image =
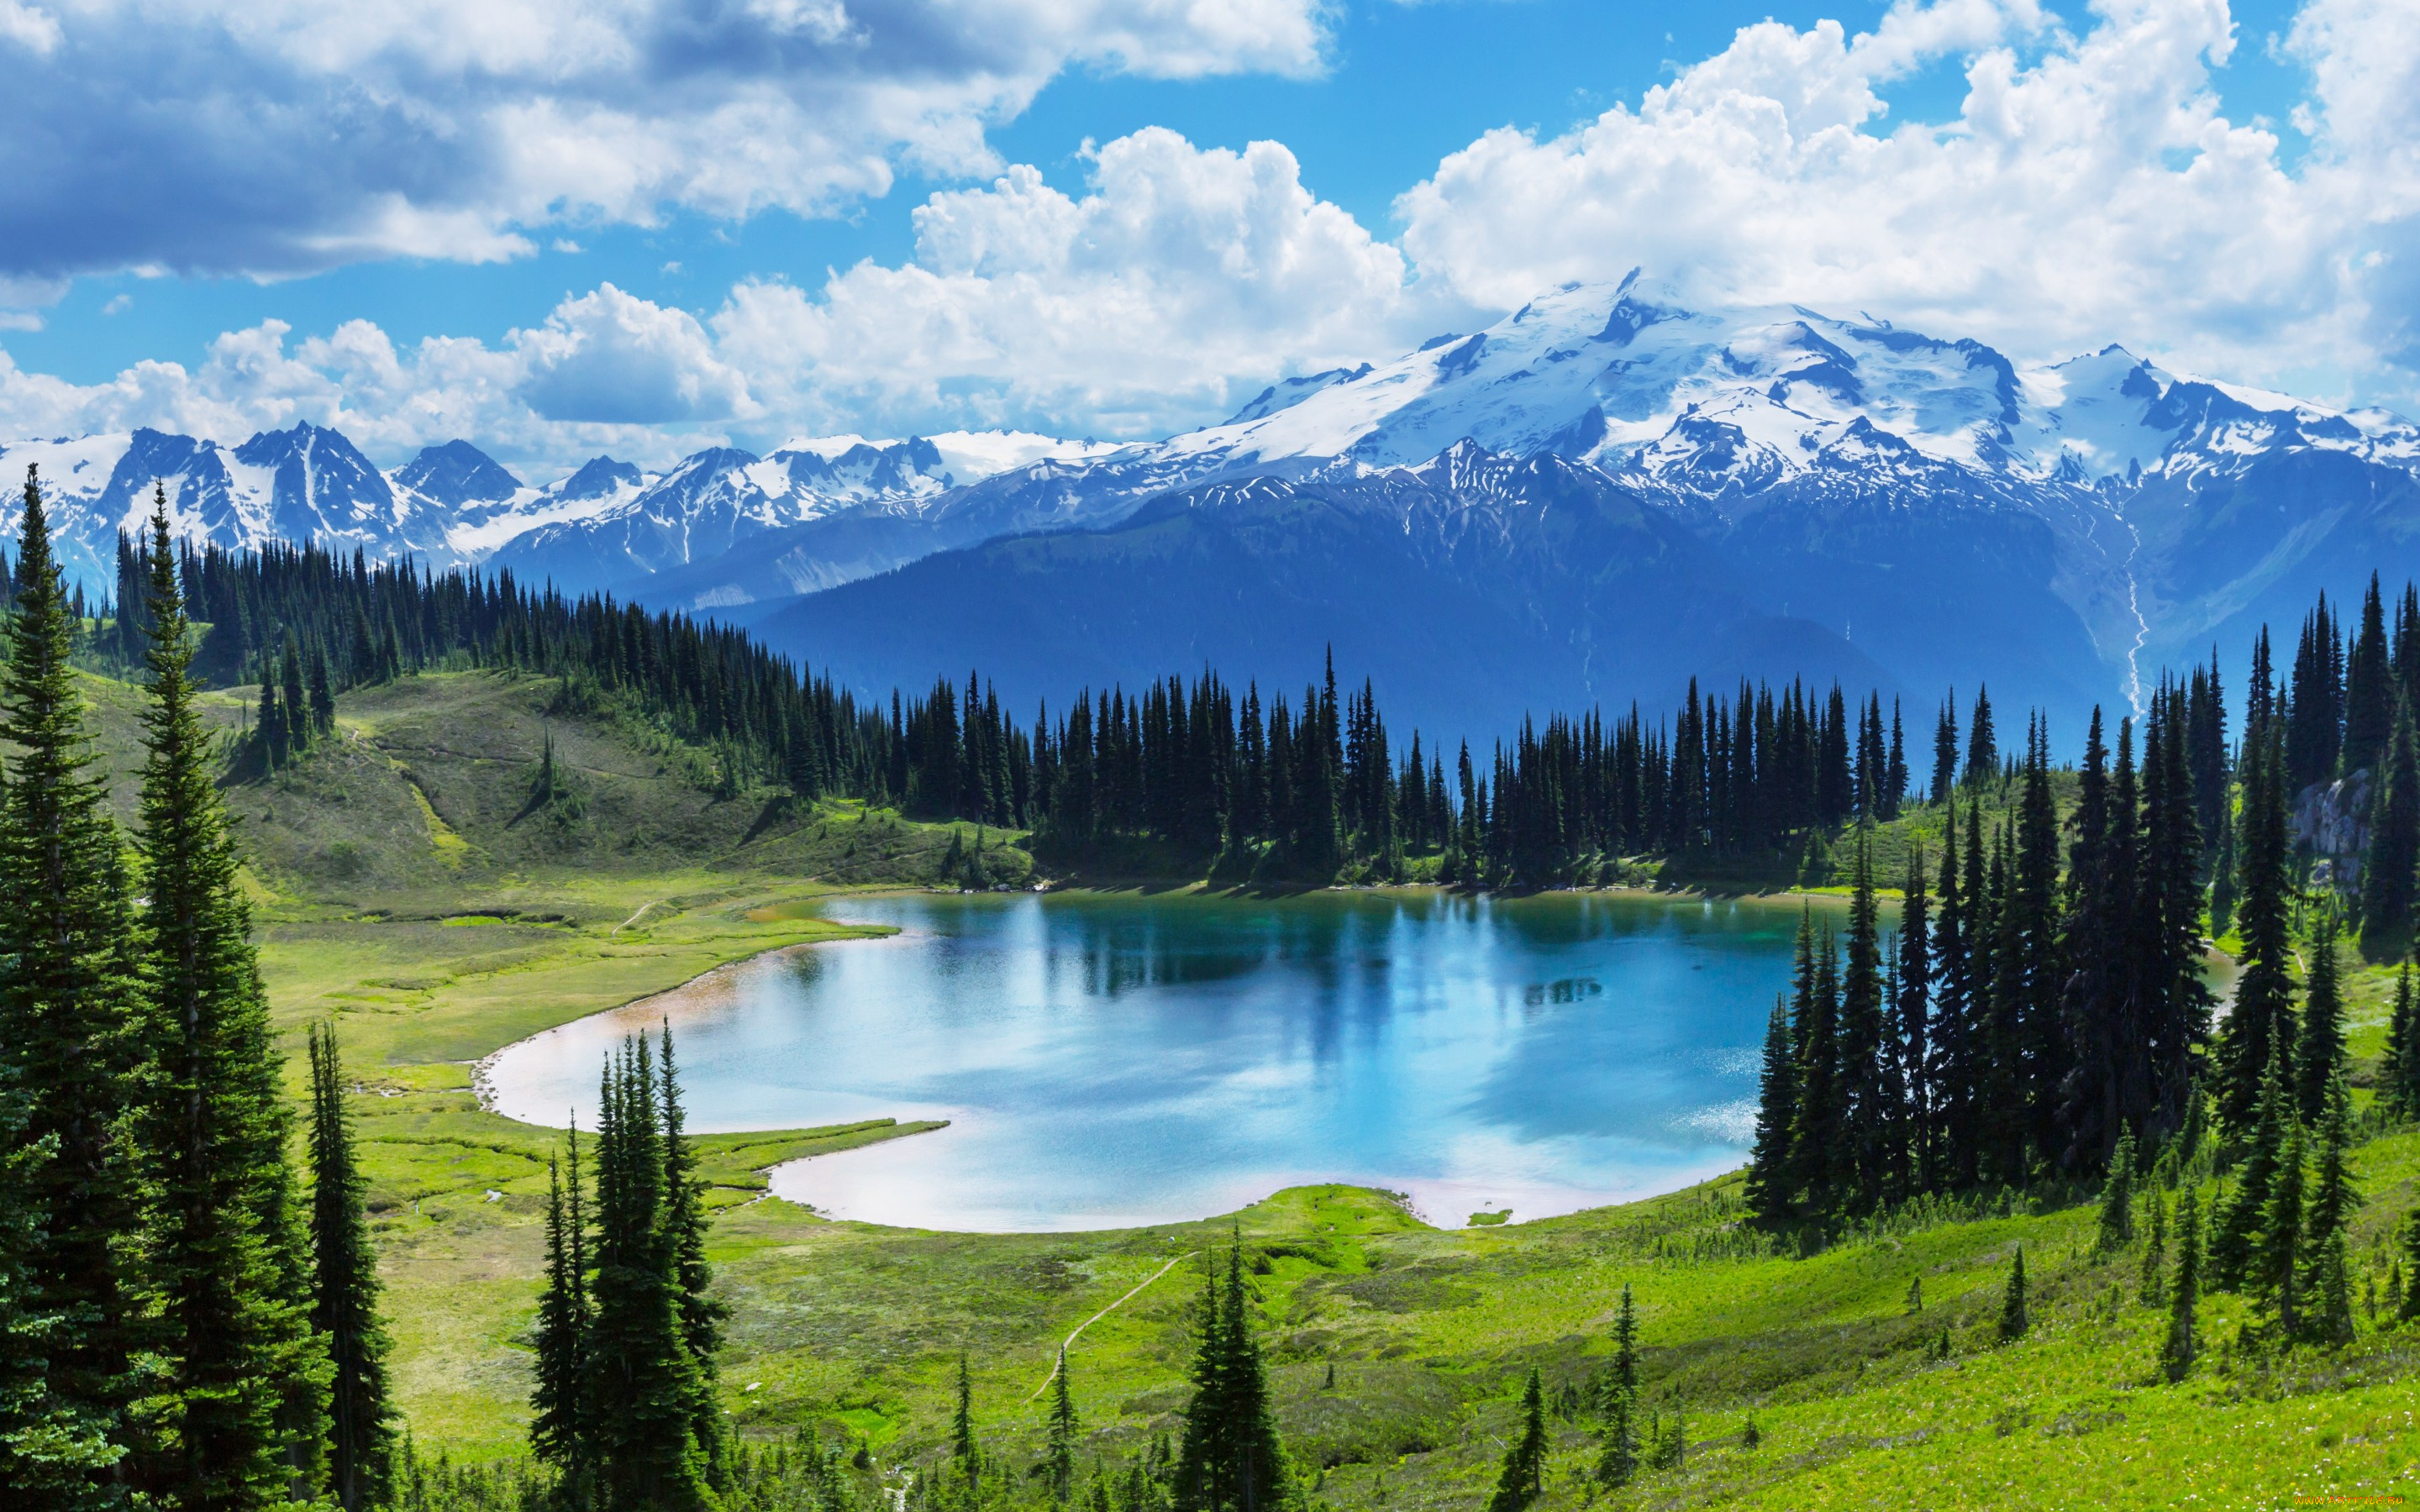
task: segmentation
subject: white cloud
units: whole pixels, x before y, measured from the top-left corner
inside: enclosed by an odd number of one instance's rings
[[[1978,335],[2024,360],[2123,341],[2193,370],[2334,397],[2411,404],[2420,332],[2420,15],[2404,0],[2310,0],[2283,45],[2308,72],[2307,149],[2289,164],[2270,128],[2227,119],[2211,84],[2236,41],[2222,0],[2099,0],[2091,23],[2071,34],[2031,0],[1900,1],[1867,35],[1762,23],[1644,98],[1555,138],[1495,131],[1450,156],[1399,201],[1401,243],[1388,243],[1311,193],[1283,145],[1207,150],[1156,128],[1099,147],[1074,193],[1021,165],[931,197],[914,212],[915,252],[896,267],[865,261],[811,284],[752,278],[694,316],[602,285],[495,343],[440,338],[401,352],[366,323],[298,343],[276,322],[223,336],[197,369],[147,363],[88,388],[0,366],[0,436],[156,424],[232,437],[300,417],[342,425],[382,456],[459,434],[537,466],[605,450],[655,460],[705,441],[853,429],[877,434],[1003,424],[1106,437],[1155,436],[1214,419],[1269,378],[1387,354],[1418,336],[1501,312],[1564,280],[1616,277],[1638,264],[1694,297],[1873,312],[1939,335]],[[1031,23],[1101,20],[1097,35],[1047,34],[1046,54],[1181,73],[1208,58],[1315,66],[1314,6],[1202,1],[1110,8],[1025,0],[1004,12]],[[572,14],[530,31],[528,8],[467,6],[458,33],[415,44],[507,69],[560,47],[570,69],[613,68],[628,33]],[[900,8],[799,0],[758,11],[832,48],[875,48]],[[1946,125],[1891,123],[1888,85],[1947,63],[1964,69],[1963,108]],[[596,184],[586,204],[642,204],[659,175],[636,127],[623,182]],[[289,40],[331,69],[385,54],[342,26]],[[742,162],[715,168],[733,195],[782,173]],[[565,176],[605,138],[564,129]],[[1143,52],[1184,14],[1190,42]]]
[[[1070,197],[1021,166],[985,188],[938,193],[915,212],[917,256],[902,268],[859,263],[812,293],[780,282],[743,283],[713,322],[723,355],[752,374],[769,405],[834,420],[869,416],[876,429],[941,419],[975,425],[1012,422],[1110,435],[1150,434],[1189,424],[1230,403],[1238,383],[1264,383],[1276,370],[1351,361],[1401,337],[1408,301],[1401,255],[1301,185],[1295,157],[1278,143],[1254,143],[1241,152],[1197,148],[1173,132],[1152,128],[1097,149],[1087,193]]]
[[[564,301],[537,330],[515,332],[511,342],[525,369],[518,392],[538,416],[548,421],[642,425],[749,418],[758,411],[740,375],[717,358],[705,330],[686,312],[665,309],[606,284],[590,295]]]
[[[2368,308],[2397,257],[2365,267],[2356,248],[2407,241],[2412,197],[2413,12],[2391,0],[2316,0],[2294,29],[2296,52],[2312,67],[2319,150],[2298,174],[2284,164],[2273,131],[2225,117],[2211,78],[2235,43],[2225,0],[2098,0],[2091,28],[2068,37],[2031,4],[1947,0],[1931,8],[1896,4],[1872,34],[1852,39],[1833,22],[1801,32],[1771,22],[1743,29],[1725,52],[1565,135],[1544,140],[1509,129],[1485,134],[1398,201],[1405,248],[1420,271],[1481,304],[1504,308],[1558,281],[1610,277],[1642,264],[1706,300],[1779,301],[1885,314],[1918,328],[1988,339],[2022,356],[2055,356],[2114,339],[2160,347],[2190,363],[2254,379],[2359,367],[2381,349],[2380,312]],[[1878,85],[1945,57],[1964,59],[1967,92],[1957,121],[1887,129]]]
[[[537,226],[654,222],[675,208],[731,218],[775,208],[814,214],[888,191],[900,163],[952,176],[998,171],[985,127],[1019,112],[1049,79],[1076,65],[1174,79],[1244,70],[1306,74],[1323,66],[1325,0],[479,0],[331,6],[320,0],[90,0],[49,9],[0,0],[0,48],[11,83],[0,96],[0,276],[39,293],[75,274],[129,268],[275,276],[391,255],[488,261],[528,254]]]

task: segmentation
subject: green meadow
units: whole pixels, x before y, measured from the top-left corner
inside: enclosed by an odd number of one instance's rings
[[[2409,1494],[2420,1448],[2412,1415],[2420,1330],[2394,1328],[2381,1299],[2420,1178],[2420,1134],[2384,1131],[2358,1148],[2357,1287],[2381,1298],[2344,1350],[2251,1348],[2239,1298],[2204,1301],[2204,1359],[2183,1384],[2163,1384],[2153,1364],[2166,1312],[2139,1304],[2141,1249],[2096,1255],[2094,1194],[2018,1196],[1900,1219],[1809,1255],[1781,1254],[1744,1226],[1740,1178],[1569,1218],[1434,1230],[1374,1191],[1299,1188],[1207,1222],[1084,1235],[945,1235],[830,1222],[765,1194],[768,1166],[919,1130],[885,1122],[699,1139],[717,1205],[711,1257],[732,1317],[721,1377],[727,1409],[746,1438],[861,1443],[877,1466],[928,1461],[942,1449],[958,1353],[967,1351],[986,1443],[1014,1462],[1040,1455],[1046,1377],[1066,1337],[1086,1460],[1115,1466],[1176,1424],[1207,1256],[1240,1242],[1287,1445],[1331,1508],[1477,1508],[1495,1480],[1528,1371],[1541,1370],[1555,1407],[1545,1500],[1558,1506],[2287,1506],[2306,1496]],[[1022,884],[1032,868],[1012,836],[915,824],[854,803],[801,808],[773,789],[717,796],[709,762],[654,728],[563,713],[548,681],[467,671],[409,678],[342,699],[338,737],[271,778],[237,769],[227,790],[244,841],[264,971],[299,1088],[303,1027],[333,1019],[342,1035],[381,1259],[399,1393],[419,1452],[480,1464],[521,1452],[549,1165],[561,1136],[483,1111],[474,1091],[479,1059],[537,1030],[664,991],[724,964],[783,946],[844,950],[865,933],[817,918],[814,901],[845,889],[937,885],[981,844],[991,874]],[[1624,1284],[1641,1310],[1643,1409],[1684,1418],[1686,1456],[1614,1493],[1590,1482],[1596,1427],[1583,1404]],[[2351,977],[2356,1070],[2379,1055],[2387,975],[2373,966]],[[130,768],[132,690],[93,679],[105,762]],[[1997,1340],[2003,1288],[2020,1243],[2031,1276],[2032,1330],[2016,1344]],[[550,739],[562,780],[540,802],[533,778]],[[232,729],[250,703],[238,688],[212,709]]]

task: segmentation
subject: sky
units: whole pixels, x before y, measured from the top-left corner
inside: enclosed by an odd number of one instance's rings
[[[2420,411],[2420,7],[2408,0],[1839,0],[1818,5],[1540,0],[0,0],[0,438],[158,427],[230,440],[302,420],[340,426],[384,466],[460,435],[539,481],[600,452],[656,465],[703,445],[1006,426],[1103,439],[1153,438],[1218,420],[1275,378],[1377,358],[1498,318],[1542,289],[1643,270],[1690,301],[1861,312],[2043,363],[2116,342],[2178,369],[2337,403]]]

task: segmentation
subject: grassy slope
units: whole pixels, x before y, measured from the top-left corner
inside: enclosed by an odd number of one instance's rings
[[[2218,1354],[2183,1388],[2149,1384],[2158,1318],[2132,1304],[2133,1257],[2094,1260],[2083,1210],[1931,1226],[1798,1259],[1735,1257],[1737,1178],[1662,1199],[1544,1222],[1447,1233],[1425,1228],[1373,1194],[1333,1187],[1285,1192],[1235,1218],[1264,1269],[1255,1281],[1286,1433],[1336,1507],[1473,1506],[1484,1493],[1527,1367],[1575,1383],[1599,1362],[1621,1285],[1638,1288],[1651,1406],[1685,1397],[1695,1445],[1689,1462],[1611,1500],[1639,1505],[2248,1504],[2311,1491],[2399,1488],[2414,1457],[2410,1335],[2368,1333],[2352,1351],[2267,1364]],[[844,935],[799,905],[831,886],[931,879],[948,834],[843,805],[798,816],[765,794],[711,800],[692,755],[644,732],[550,717],[546,684],[462,674],[419,679],[343,701],[344,738],[289,773],[230,789],[253,857],[270,992],[282,1026],[336,1014],[356,1076],[404,1399],[420,1441],[474,1459],[513,1452],[519,1437],[550,1134],[477,1110],[468,1062],[535,1029],[644,995],[758,949]],[[764,1165],[898,1132],[878,1127],[707,1140],[721,1203],[714,1256],[736,1313],[724,1375],[729,1406],[752,1432],[812,1426],[870,1437],[885,1458],[928,1451],[941,1437],[951,1361],[971,1350],[986,1431],[1014,1456],[1038,1447],[1041,1385],[1057,1340],[1167,1264],[1219,1242],[1231,1220],[1097,1235],[943,1236],[828,1223],[760,1194]],[[1168,1427],[1180,1401],[1196,1265],[1187,1262],[1087,1329],[1071,1355],[1091,1452],[1113,1458]],[[2394,1135],[2365,1148],[2360,1259],[2373,1273],[2420,1177],[2420,1136]],[[2009,1252],[2022,1240],[2036,1284],[2036,1333],[2014,1348],[1989,1341]],[[536,750],[551,727],[580,808],[523,813]],[[1576,1504],[1591,1449],[1585,1425],[1559,1424],[1549,1501]],[[133,704],[123,688],[95,684],[111,764],[125,769]],[[2355,978],[2356,1053],[2377,1053],[2384,976]],[[2241,1306],[2220,1299],[2203,1313],[2212,1340],[2231,1337]],[[1926,1349],[1946,1323],[1954,1336],[1947,1363]],[[1763,1436],[1752,1452],[1737,1437],[1751,1411]],[[1908,1282],[1921,1276],[1926,1310],[1907,1315]]]
[[[838,887],[933,880],[953,833],[843,803],[802,813],[771,791],[716,800],[696,754],[642,727],[552,716],[550,682],[467,673],[416,677],[341,700],[339,735],[274,777],[240,764],[225,792],[244,848],[272,1014],[287,1043],[289,1084],[300,1093],[302,1026],[333,1016],[343,1038],[385,1275],[402,1397],[423,1440],[488,1457],[518,1443],[548,1159],[559,1136],[481,1110],[472,1087],[475,1060],[532,1032],[677,985],[720,964],[774,948],[879,933],[827,924],[804,905]],[[881,1121],[853,1127],[701,1138],[719,1207],[761,1197],[767,1165],[929,1128]],[[123,685],[87,678],[101,759],[122,815],[131,818],[140,694]],[[533,810],[529,801],[538,751],[551,733],[572,801]],[[240,688],[210,700],[212,721],[236,729],[252,699]]]

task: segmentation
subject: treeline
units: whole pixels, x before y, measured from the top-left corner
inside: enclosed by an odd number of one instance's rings
[[[71,665],[81,627],[54,555],[39,489],[29,471],[0,696],[0,738],[10,751],[0,798],[0,1504],[58,1512],[123,1507],[239,1508],[333,1502],[351,1510],[388,1501],[393,1439],[371,1257],[334,1038],[312,1036],[310,1122],[299,1171],[288,1148],[292,1123],[216,779],[220,764],[196,710],[192,638],[178,575],[169,567],[164,501],[156,498],[146,605],[144,764],[134,833],[120,834],[88,748],[88,721]]]

